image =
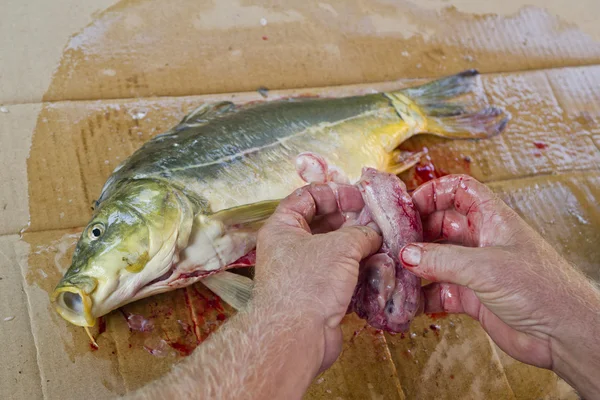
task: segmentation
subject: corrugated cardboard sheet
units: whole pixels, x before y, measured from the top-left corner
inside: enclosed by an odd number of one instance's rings
[[[474,67],[485,73],[481,80],[488,101],[511,112],[513,119],[504,135],[480,142],[452,141],[425,136],[415,137],[402,145],[410,151],[427,147],[429,159],[401,176],[412,188],[423,180],[423,171],[435,168],[437,174],[466,172],[487,183],[570,261],[596,280],[600,280],[600,30],[595,17],[600,13],[598,1],[534,1],[527,7],[520,1],[486,2],[450,1],[303,1],[299,2],[195,1],[152,2],[148,0],[38,1],[3,4],[0,28],[0,319],[0,398],[101,398],[123,394],[165,373],[221,324],[233,312],[200,284],[134,303],[109,315],[95,330],[100,348],[92,350],[83,330],[67,325],[50,307],[48,294],[68,265],[75,241],[91,214],[90,206],[110,172],[144,142],[172,126],[188,111],[203,102],[224,99],[242,102],[264,99],[255,90],[260,87],[270,88],[268,99],[307,93],[338,96],[394,88]],[[345,346],[339,361],[315,381],[306,398],[520,398],[578,398],[571,388],[549,372],[525,366],[502,353],[473,320],[462,316],[421,316],[408,334],[392,336],[367,328],[353,314],[344,320]],[[152,332],[132,332],[125,318],[140,314],[152,321]]]

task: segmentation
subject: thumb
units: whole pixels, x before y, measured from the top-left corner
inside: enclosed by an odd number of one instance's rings
[[[492,249],[473,248],[446,244],[422,243],[412,243],[407,245],[400,251],[399,258],[405,268],[420,277],[437,282],[447,282],[469,287],[478,276],[486,275],[486,271],[490,268],[490,263],[494,259],[494,255],[489,253]]]
[[[334,239],[334,245],[331,250],[343,251],[345,255],[359,262],[363,259],[375,253],[380,249],[382,242],[382,238],[377,231],[367,226],[347,226],[335,231],[326,234],[330,237]]]

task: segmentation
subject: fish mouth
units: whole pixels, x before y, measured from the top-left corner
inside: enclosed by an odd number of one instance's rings
[[[55,303],[56,310],[63,319],[77,326],[90,327],[95,325],[95,319],[92,315],[92,301],[91,297],[78,287],[70,286],[66,286],[55,289],[50,299]]]

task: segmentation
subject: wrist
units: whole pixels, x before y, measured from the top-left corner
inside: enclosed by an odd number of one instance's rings
[[[566,323],[561,324],[561,328],[557,329],[551,337],[552,370],[571,385],[585,398],[600,398],[600,342],[597,338],[600,334],[600,293],[586,280],[585,285],[577,295],[571,297],[573,305],[570,309],[569,316],[565,316]]]
[[[599,374],[600,368],[600,358],[596,355],[600,349],[593,349],[588,346],[581,346],[583,351],[578,351],[569,346],[553,341],[552,348],[553,365],[552,370],[574,388],[585,398],[600,398],[600,378]],[[579,340],[580,338],[574,336],[574,340]]]
[[[323,316],[297,304],[293,305],[279,298],[259,295],[254,297],[245,312],[250,321],[261,320],[266,335],[272,336],[269,340],[280,347],[280,367],[277,374],[274,378],[280,381],[281,389],[293,387],[301,391],[291,393],[304,393],[314,378],[318,373],[324,358],[325,352],[324,321]]]
[[[264,313],[268,312],[270,316],[284,316],[291,323],[297,323],[302,325],[305,334],[314,338],[322,336],[326,325],[326,317],[322,311],[323,307],[316,304],[315,297],[303,295],[303,292],[293,293],[277,288],[269,287],[258,284],[255,287],[253,296],[249,306],[258,312]]]

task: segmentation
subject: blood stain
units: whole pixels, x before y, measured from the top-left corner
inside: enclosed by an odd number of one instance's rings
[[[415,166],[413,175],[411,180],[407,184],[408,188],[412,189],[416,188],[424,183],[434,179],[439,178],[443,176],[448,175],[448,173],[435,165],[432,160],[429,154],[425,154]],[[468,170],[469,164],[465,162],[466,168],[462,168]]]
[[[179,352],[180,355],[185,356],[189,356],[196,348],[198,344],[192,345],[185,344],[177,342],[173,342],[167,341],[168,345],[174,349]]]
[[[247,267],[252,266],[256,264],[256,250],[254,249],[245,255],[241,257],[237,260],[227,266],[227,268]]]
[[[446,174],[436,168],[429,156],[425,156],[425,160],[418,163],[415,168],[415,177],[418,185],[422,184],[429,181],[440,177],[446,175]]]
[[[435,320],[437,319],[446,318],[448,315],[448,313],[444,312],[437,312],[435,313],[428,313],[427,316]]]

